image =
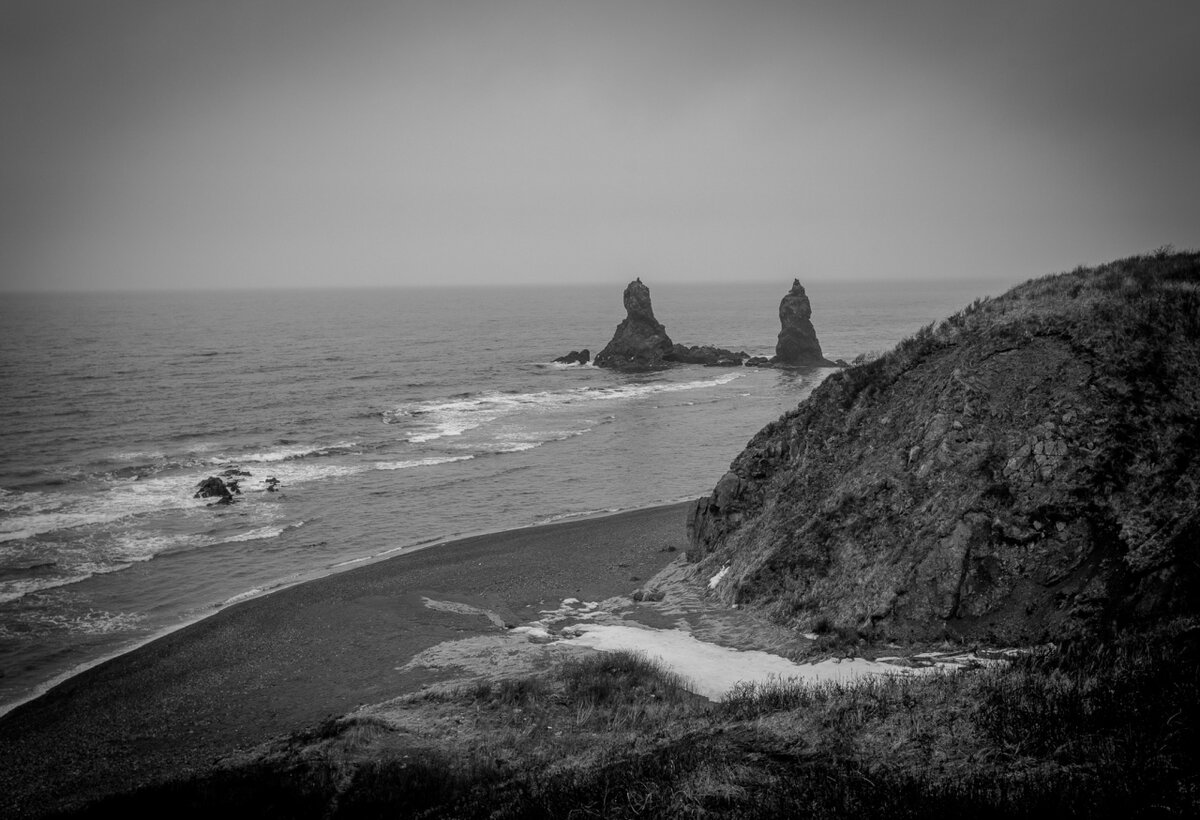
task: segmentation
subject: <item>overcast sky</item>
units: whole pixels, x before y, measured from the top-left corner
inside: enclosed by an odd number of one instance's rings
[[[24,289],[598,282],[762,279],[843,280],[959,278],[1017,280],[1174,244],[1200,248],[1200,2],[757,2],[753,0],[515,0],[400,2],[377,0],[0,0],[0,287]]]

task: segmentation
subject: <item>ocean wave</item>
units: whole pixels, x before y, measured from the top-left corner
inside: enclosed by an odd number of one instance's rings
[[[427,466],[432,466],[469,460],[473,459],[475,455],[463,455],[459,456],[450,456],[430,457],[403,461],[385,462],[375,462],[373,466],[378,470],[396,470]]]
[[[497,443],[488,448],[489,453],[497,455],[516,453],[531,450],[541,446],[547,442],[541,441],[511,441]]]
[[[90,492],[0,491],[0,543],[20,541],[57,532],[85,527],[111,525],[133,517],[175,511],[203,508],[211,503],[211,499],[197,499],[193,496],[200,481],[228,462],[223,460],[213,464],[192,465],[187,473],[125,476],[108,474],[105,488]],[[239,479],[243,495],[256,495],[267,491],[266,479],[271,476],[279,480],[281,488],[358,474],[373,468],[368,464],[314,463],[300,458],[262,463],[271,465],[252,470],[252,476]],[[302,448],[308,451],[325,451],[343,444],[321,448]]]
[[[256,540],[263,540],[277,537],[283,534],[286,530],[297,528],[303,525],[303,520],[294,524],[290,524],[281,526],[267,526],[252,530],[236,535],[223,538],[222,542],[242,542]]]
[[[361,444],[355,441],[345,441],[332,444],[301,444],[289,439],[278,439],[271,448],[239,452],[212,452],[219,447],[208,443],[191,447],[187,452],[172,455],[156,450],[132,450],[113,453],[105,457],[108,464],[119,464],[123,466],[100,471],[97,475],[110,480],[123,479],[141,479],[173,471],[197,469],[212,469],[246,465],[271,464],[308,458],[361,454]]]
[[[137,450],[135,451],[120,452],[112,455],[112,459],[116,461],[126,462],[135,461],[160,461],[166,458],[166,454],[158,450]]]
[[[274,463],[310,457],[317,457],[341,455],[359,452],[359,442],[348,441],[325,445],[310,444],[282,446],[277,449],[252,452],[231,456],[221,456],[219,461],[237,464]]]
[[[265,478],[272,477],[278,479],[283,490],[290,485],[301,484],[316,481],[355,475],[371,469],[370,465],[360,464],[353,465],[339,464],[315,464],[298,461],[289,461],[275,464],[268,470],[263,470],[253,475],[251,484],[247,485],[243,479],[242,492],[265,492]],[[257,486],[260,480],[264,482],[263,486]]]
[[[489,392],[415,403],[383,412],[384,422],[391,424],[405,424],[415,427],[406,440],[412,443],[424,443],[441,438],[457,436],[510,415],[524,411],[543,412],[586,403],[629,400],[651,395],[717,387],[741,377],[741,373],[730,373],[711,379],[683,382],[659,382],[605,386],[586,386],[563,391],[541,391],[522,393]]]
[[[160,554],[205,546],[211,543],[210,539],[197,535],[171,535],[149,532],[135,532],[120,533],[114,536],[110,545],[106,548],[95,548],[97,557],[101,557],[111,564],[127,568],[130,564],[148,561]]]
[[[59,545],[56,559],[27,564],[19,560],[24,552],[19,549],[6,558],[19,564],[0,570],[0,603],[12,602],[31,594],[81,582],[98,575],[103,575],[124,570],[135,564],[152,560],[162,554],[203,548],[225,543],[261,540],[277,537],[287,531],[301,527],[305,524],[303,520],[279,525],[268,525],[233,535],[199,534],[168,534],[145,531],[109,531],[87,536],[73,547]]]
[[[104,635],[135,630],[140,628],[148,617],[144,613],[121,612],[111,612],[94,609],[78,614],[29,611],[20,614],[22,636],[28,638],[30,632],[66,631],[86,635]],[[0,637],[15,637],[17,632],[0,626]]]
[[[0,603],[13,601],[34,593],[81,582],[95,576],[121,571],[135,564],[147,561],[164,552],[203,546],[214,542],[204,536],[131,531],[90,536],[69,546],[60,544],[48,547],[44,544],[25,549],[10,547],[6,560],[22,564],[21,555],[28,555],[32,549],[40,554],[47,549],[54,549],[54,558],[26,566],[11,566],[0,572]]]
[[[614,507],[610,508],[598,509],[564,513],[553,515],[537,520],[533,526],[540,526],[567,520],[614,513],[618,512],[619,508]]]
[[[0,604],[11,602],[25,597],[31,594],[77,583],[92,577],[122,570],[129,567],[130,563],[120,563],[104,564],[93,562],[88,562],[64,569],[60,574],[48,577],[8,579],[0,582]]]
[[[566,369],[599,369],[594,363],[590,362],[583,363],[579,362],[561,362],[551,361],[549,362],[531,362],[528,364],[541,369],[568,370]]]

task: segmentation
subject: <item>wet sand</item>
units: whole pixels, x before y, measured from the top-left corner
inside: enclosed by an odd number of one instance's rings
[[[0,816],[36,816],[104,795],[199,771],[226,754],[319,723],[322,719],[411,691],[432,680],[430,672],[400,670],[415,654],[444,641],[497,629],[488,619],[424,605],[424,598],[465,603],[491,610],[511,625],[536,619],[540,610],[570,597],[594,601],[630,592],[677,557],[685,546],[685,516],[691,502],[468,538],[350,570],[243,603],[84,672],[0,718]]]

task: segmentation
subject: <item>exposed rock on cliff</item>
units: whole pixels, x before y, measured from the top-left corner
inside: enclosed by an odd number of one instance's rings
[[[654,316],[649,289],[638,278],[627,286],[622,297],[628,315],[618,326],[611,341],[594,359],[596,366],[625,370],[639,370],[663,366],[666,356],[672,352],[673,344],[664,327]]]
[[[704,572],[730,564],[717,590],[728,601],[756,605],[801,628],[848,627],[901,638],[969,637],[1000,641],[1034,641],[1078,627],[1091,628],[1177,614],[1197,614],[1200,599],[1200,253],[1160,254],[1031,281],[994,300],[979,301],[935,328],[930,326],[878,359],[829,376],[804,403],[758,433],[690,519],[691,557]]]
[[[790,290],[782,299],[779,308],[779,316],[781,323],[781,330],[778,336],[776,353],[772,363],[788,366],[836,366],[824,357],[811,320],[812,312],[811,304],[799,280],[795,279]]]

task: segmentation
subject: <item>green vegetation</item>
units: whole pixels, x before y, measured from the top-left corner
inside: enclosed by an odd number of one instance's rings
[[[1102,644],[1074,644],[978,670],[907,678],[871,679],[854,685],[742,687],[717,705],[688,694],[679,680],[638,655],[618,653],[571,660],[538,677],[481,684],[404,700],[376,711],[344,718],[195,779],[170,783],[104,801],[81,813],[196,816],[485,818],[564,817],[911,817],[1136,816],[1194,816],[1200,808],[1200,625],[1180,621],[1149,634],[1124,634]]]

